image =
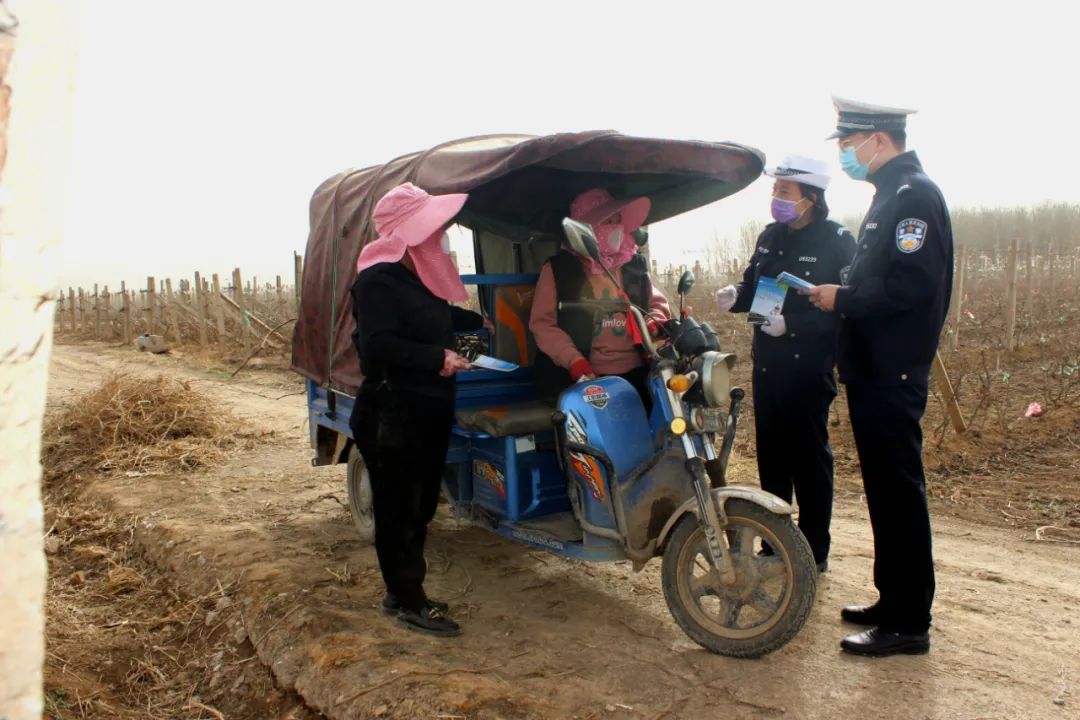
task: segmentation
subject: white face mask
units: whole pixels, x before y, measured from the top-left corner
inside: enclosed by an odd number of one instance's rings
[[[615,227],[610,233],[607,240],[609,248],[612,251],[618,250],[622,245],[624,236],[622,227]]]

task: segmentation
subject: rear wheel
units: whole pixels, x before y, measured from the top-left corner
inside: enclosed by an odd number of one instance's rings
[[[775,514],[747,500],[732,497],[725,506],[728,523],[720,540],[728,545],[735,571],[734,583],[725,585],[711,562],[704,533],[696,516],[689,513],[679,521],[667,543],[662,562],[662,577],[664,594],[673,617],[690,638],[712,652],[735,657],[759,657],[781,647],[793,638],[805,623],[811,611],[816,593],[817,572],[812,553],[804,537],[788,516]]]
[[[352,517],[362,539],[368,542],[373,542],[375,535],[375,524],[373,508],[373,498],[370,477],[362,456],[354,444],[350,451],[347,466],[347,496]]]

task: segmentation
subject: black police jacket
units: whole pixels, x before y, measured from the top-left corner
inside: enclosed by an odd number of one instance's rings
[[[924,172],[914,151],[893,158],[870,177],[877,190],[861,229],[855,255],[836,297],[836,311],[842,318],[838,360],[841,382],[868,382],[883,385],[928,382],[930,370],[950,301],[953,269],[953,241],[949,213],[941,191]]]
[[[481,329],[483,320],[479,314],[452,305],[432,294],[416,275],[398,263],[380,263],[364,270],[358,276],[351,289],[352,311],[356,324],[353,336],[365,382],[387,380],[393,392],[405,392],[452,400],[456,387],[455,378],[438,375],[444,364],[444,350],[454,348],[454,331]]]
[[[782,223],[770,223],[759,236],[755,250],[737,288],[739,297],[730,312],[742,313],[750,310],[759,279],[763,276],[775,278],[785,271],[816,285],[839,283],[841,270],[850,263],[854,249],[854,237],[844,227],[833,221],[816,219],[802,229],[794,230]],[[822,312],[810,303],[809,298],[790,288],[785,297],[782,313],[787,327],[786,335],[776,338],[765,334],[759,326],[753,333],[754,369],[772,372],[790,372],[800,370],[831,373],[834,365],[839,319],[835,314]]]

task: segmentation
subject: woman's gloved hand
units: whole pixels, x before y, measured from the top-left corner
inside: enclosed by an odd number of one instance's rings
[[[736,303],[738,296],[738,289],[733,285],[729,285],[718,290],[715,296],[718,307],[721,312],[728,312]]]
[[[469,361],[457,353],[448,349],[444,349],[444,364],[442,370],[440,370],[440,376],[447,377],[454,375],[459,371],[468,369],[472,366]]]
[[[646,321],[646,327],[651,338],[656,338],[660,337],[663,325],[663,323],[655,318],[649,317]]]
[[[569,371],[572,381],[577,382],[582,379],[593,379],[596,375],[588,360],[584,358],[579,358],[570,365]]]
[[[777,315],[769,318],[765,323],[761,325],[762,332],[773,337],[780,337],[786,334],[786,321],[782,315]]]

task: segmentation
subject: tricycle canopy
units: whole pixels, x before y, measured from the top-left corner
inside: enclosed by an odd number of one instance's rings
[[[292,369],[323,386],[354,395],[362,379],[351,336],[354,329],[349,292],[362,246],[375,239],[372,217],[375,204],[390,189],[408,180],[432,194],[469,193],[469,199],[456,222],[474,231],[524,246],[542,242],[555,247],[562,234],[561,223],[573,198],[585,189],[602,186],[616,197],[648,196],[652,206],[646,223],[655,223],[729,196],[753,182],[761,173],[765,158],[759,150],[737,144],[638,138],[607,130],[536,137],[527,135],[496,135],[462,139],[398,158],[384,165],[342,172],[319,185],[310,203],[310,233],[306,250],[299,314],[294,331]]]

